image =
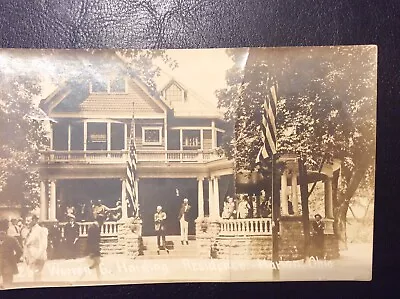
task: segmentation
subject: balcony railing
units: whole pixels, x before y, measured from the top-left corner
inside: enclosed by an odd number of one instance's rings
[[[223,236],[240,236],[263,235],[272,235],[272,222],[271,218],[251,218],[249,219],[226,219],[222,220],[221,224],[221,228],[220,235]]]
[[[102,225],[101,230],[101,236],[117,236],[119,223],[117,222],[106,222]],[[88,229],[90,225],[94,223],[95,222],[81,222],[77,223],[79,226],[79,237],[87,237],[88,233]],[[63,238],[64,236],[64,230],[66,223],[60,223],[61,225],[61,234]]]
[[[121,151],[116,150],[114,151],[56,151],[50,150],[41,152],[43,162],[64,162],[87,163],[124,163],[127,159],[128,151],[123,150]],[[214,150],[210,151],[194,150],[137,150],[137,158],[138,162],[184,162],[201,163],[209,161],[221,159],[222,157]]]

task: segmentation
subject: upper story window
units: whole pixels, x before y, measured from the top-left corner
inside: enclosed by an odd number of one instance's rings
[[[97,78],[91,82],[90,87],[90,92],[93,93],[126,93],[126,82],[125,78],[121,77],[117,77],[119,78],[107,79],[99,79]]]
[[[161,145],[162,143],[162,128],[160,127],[142,127],[142,141],[143,145]]]
[[[173,102],[184,101],[184,90],[183,90],[175,84],[170,85],[165,91],[165,96],[166,100]]]

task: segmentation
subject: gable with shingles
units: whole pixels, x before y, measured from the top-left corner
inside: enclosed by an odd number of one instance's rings
[[[153,97],[136,82],[132,79],[128,79],[127,84],[127,93],[89,93],[89,82],[77,83],[71,85],[69,91],[51,110],[49,114],[55,116],[58,114],[102,114],[109,113],[117,116],[119,115],[124,116],[127,114],[132,115],[132,103],[135,102],[135,114],[137,115],[144,114],[142,115],[163,114],[166,108],[163,107],[163,103],[158,99]]]

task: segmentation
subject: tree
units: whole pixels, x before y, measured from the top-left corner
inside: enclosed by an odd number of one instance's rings
[[[33,208],[37,205],[39,197],[39,185],[38,172],[35,166],[39,158],[39,150],[44,149],[48,144],[48,139],[41,123],[26,117],[34,108],[31,99],[40,93],[40,89],[39,80],[35,77],[27,76],[24,74],[3,73],[0,81],[0,125],[1,129],[0,134],[0,202],[5,205],[14,205],[23,207]]]
[[[306,153],[308,169],[316,170],[323,157],[329,163],[334,157],[342,160],[340,185],[335,202],[335,225],[336,231],[343,245],[346,243],[346,216],[350,201],[363,179],[374,174],[373,170],[375,158],[376,70],[376,48],[368,46],[362,47],[352,47],[342,46],[318,48],[314,47],[290,48],[250,49],[245,69],[240,69],[238,62],[227,74],[228,87],[217,92],[220,107],[226,107],[225,119],[229,122],[234,123],[236,132],[231,138],[236,144],[237,169],[255,170],[255,158],[261,145],[261,139],[259,134],[261,108],[267,89],[274,82],[278,82],[278,112],[277,121],[279,153]],[[236,63],[243,54],[243,49],[228,51],[228,53]],[[240,86],[243,92],[241,96],[236,96]],[[243,80],[238,79],[238,73],[242,74]]]

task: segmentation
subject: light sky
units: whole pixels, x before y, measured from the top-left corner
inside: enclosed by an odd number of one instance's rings
[[[178,62],[178,67],[172,70],[162,62],[160,66],[166,74],[168,74],[181,83],[192,92],[204,99],[205,100],[217,104],[217,99],[215,95],[215,91],[226,86],[225,74],[228,69],[233,66],[233,62],[226,54],[226,49],[194,49],[192,50],[181,49],[177,50],[168,50],[167,55]],[[163,77],[155,81],[162,88],[167,82]]]
[[[226,49],[185,49],[167,50],[168,56],[177,62],[178,67],[173,70],[160,59],[155,61],[155,64],[160,66],[162,73],[160,77],[155,79],[158,89],[161,89],[172,77],[178,81],[192,93],[215,105],[217,104],[217,99],[215,95],[215,91],[226,86],[225,74],[228,69],[233,66],[233,62],[226,54]],[[54,91],[55,85],[43,84],[42,98],[46,98],[50,93]]]

